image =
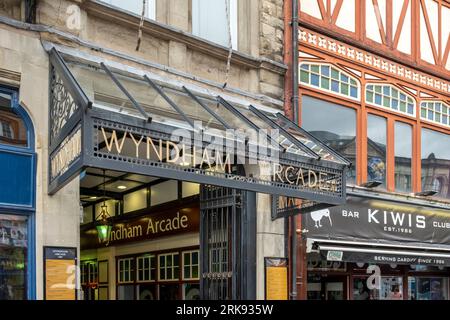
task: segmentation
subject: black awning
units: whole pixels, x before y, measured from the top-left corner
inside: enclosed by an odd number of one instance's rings
[[[450,251],[434,250],[426,250],[419,248],[404,247],[404,248],[365,246],[357,246],[333,244],[316,243],[316,247],[323,259],[330,261],[336,261],[360,263],[381,264],[419,265],[440,266],[450,266]]]

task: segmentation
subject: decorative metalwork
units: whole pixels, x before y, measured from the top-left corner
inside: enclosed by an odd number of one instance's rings
[[[53,66],[51,64],[51,72],[50,95],[50,143],[52,143],[59,134],[64,126],[75,112],[81,107],[76,104],[70,92],[66,88],[61,78],[58,74]]]

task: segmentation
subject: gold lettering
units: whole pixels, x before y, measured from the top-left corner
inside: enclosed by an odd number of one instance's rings
[[[170,141],[166,141],[166,162],[169,163],[176,163],[179,158],[179,150],[178,146],[174,143]],[[170,146],[174,147],[173,148],[172,155],[174,152],[175,156],[172,160],[170,157],[171,149],[170,151]]]
[[[313,188],[315,188],[317,184],[317,176],[315,172],[311,170],[308,170],[308,187]],[[312,185],[311,181],[311,177],[313,176],[314,178],[314,182]]]
[[[275,181],[278,176],[278,181],[283,182],[283,178],[279,175],[282,173],[283,169],[283,167],[278,163],[273,163],[273,173],[274,179]]]
[[[113,130],[111,135],[111,139],[109,143],[105,131],[103,127],[101,127],[101,131],[102,131],[105,142],[108,152],[111,152],[113,144],[115,144],[117,151],[118,154],[120,154],[122,150],[126,138],[127,132],[126,130],[123,136],[121,142],[119,146],[116,130]]]
[[[140,225],[136,225],[138,226],[133,226],[133,237],[138,237],[142,236],[142,226]]]
[[[303,172],[302,168],[299,168],[298,173],[297,171],[297,176],[296,185],[299,185],[300,179],[302,183],[302,186],[305,186],[305,184]]]
[[[159,139],[159,153],[155,146],[152,139],[149,137],[147,137],[147,159],[150,159],[150,146],[152,146],[153,150],[155,153],[158,159],[158,160],[162,162],[163,158],[163,154],[162,147],[163,144],[161,139]]]
[[[211,165],[209,155],[208,149],[206,147],[203,151],[202,162],[201,160],[200,167],[202,167],[205,162],[209,167],[209,169],[211,169]]]
[[[148,223],[147,230],[146,234],[148,235],[151,232],[153,234],[155,233],[155,229],[153,225],[153,220],[150,218]]]
[[[327,173],[319,172],[319,189],[324,190],[328,190],[328,186],[327,181],[323,178],[325,178],[329,175]]]
[[[180,224],[182,228],[187,228],[188,226],[187,221],[188,223],[188,219],[186,215],[183,215],[180,220]]]
[[[136,140],[132,134],[133,133],[129,133],[129,134],[133,141],[136,147],[136,156],[138,159],[139,155],[139,146],[142,141],[144,137],[145,136],[141,136],[140,140],[138,141],[136,141]]]
[[[286,168],[285,171],[285,177],[286,181],[290,184],[294,184],[294,181],[290,180],[289,177],[289,171],[293,171],[294,169],[294,167],[290,166]]]
[[[223,155],[219,152],[216,152],[216,166],[218,166],[224,172],[231,172],[231,165],[230,154],[226,154],[225,161],[226,162],[222,163],[222,159],[221,155]],[[228,168],[228,171],[226,171],[226,168]]]

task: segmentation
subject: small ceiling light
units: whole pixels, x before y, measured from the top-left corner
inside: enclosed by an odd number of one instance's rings
[[[368,181],[360,185],[361,187],[368,188],[374,188],[379,186],[383,183],[379,181]]]
[[[120,185],[116,187],[118,188],[116,189],[124,190],[128,188],[124,185]]]
[[[416,196],[424,196],[424,197],[428,196],[432,196],[438,193],[436,192],[438,191],[430,190],[426,190],[419,192],[415,193]]]
[[[88,199],[92,200],[96,200],[98,198],[96,196],[92,196]]]

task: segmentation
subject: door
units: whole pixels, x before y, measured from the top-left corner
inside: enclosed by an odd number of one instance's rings
[[[256,299],[256,226],[255,219],[256,197],[254,193],[241,190],[208,185],[202,185],[200,191],[200,241],[201,271],[200,290],[202,299],[224,300],[235,299]]]

